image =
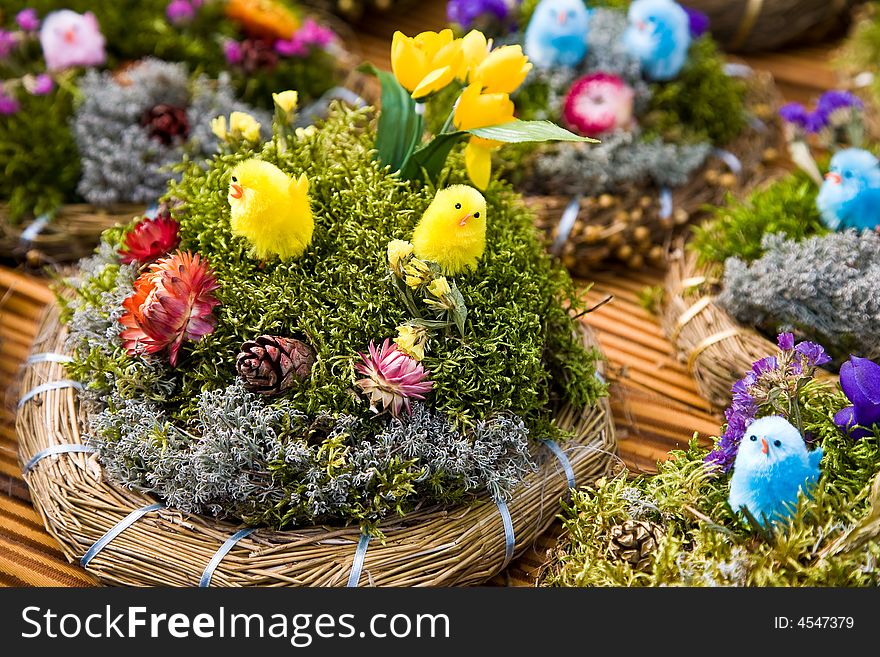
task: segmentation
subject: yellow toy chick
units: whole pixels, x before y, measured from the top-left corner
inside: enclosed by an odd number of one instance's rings
[[[296,180],[286,174],[273,164],[255,158],[241,162],[231,172],[228,198],[231,208],[231,229],[234,234],[247,238],[251,246],[250,252],[253,257],[263,260],[276,256],[283,260],[301,256],[311,242],[314,228],[314,223],[308,193],[309,183],[304,173]]]
[[[475,188],[465,185],[453,185],[438,192],[415,227],[412,241],[415,257],[436,262],[445,274],[450,276],[476,269],[478,259],[484,254],[486,241],[486,202],[482,194]]]

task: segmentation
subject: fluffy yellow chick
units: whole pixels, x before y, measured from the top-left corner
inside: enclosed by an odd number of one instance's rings
[[[475,270],[478,259],[484,254],[486,241],[486,202],[482,194],[475,188],[465,185],[453,185],[438,192],[415,227],[412,242],[416,258],[437,262],[444,274],[452,276],[463,272],[467,269]]]
[[[228,197],[231,208],[231,229],[234,234],[247,238],[251,246],[251,255],[262,260],[267,260],[275,256],[284,260],[301,256],[312,240],[314,224],[308,193],[309,183],[304,173],[294,180],[273,164],[257,159],[249,159],[238,164],[231,173]]]

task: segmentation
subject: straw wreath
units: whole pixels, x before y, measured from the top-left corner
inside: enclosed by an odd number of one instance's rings
[[[580,486],[618,470],[617,446],[607,398],[583,410],[564,406],[555,417],[558,425],[572,434],[571,440],[560,446],[572,470],[569,474],[548,446],[536,444],[531,447],[538,466],[506,506],[498,505],[485,495],[470,504],[447,508],[422,508],[402,517],[389,519],[378,526],[383,535],[368,542],[357,526],[296,528],[285,532],[261,528],[248,535],[233,523],[152,506],[158,500],[105,481],[96,455],[81,451],[83,418],[77,402],[76,384],[66,381],[63,359],[67,330],[60,324],[58,306],[50,306],[44,314],[31,357],[21,378],[21,400],[16,422],[19,439],[19,454],[36,509],[70,561],[81,563],[87,553],[88,570],[104,583],[121,585],[312,586],[374,585],[381,586],[437,586],[479,584],[488,580],[531,545],[555,519],[559,500],[568,493],[570,474]],[[142,514],[96,552],[96,545],[126,517],[140,509]],[[69,445],[80,447],[54,447],[62,452],[39,458],[49,447]],[[594,341],[586,326],[581,328],[584,341]]]

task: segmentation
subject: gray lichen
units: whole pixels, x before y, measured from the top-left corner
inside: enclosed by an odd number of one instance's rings
[[[211,130],[210,122],[214,117],[236,111],[250,112],[268,129],[270,118],[268,114],[236,101],[227,76],[214,81],[202,76],[191,81],[185,65],[148,58],[123,73],[124,81],[112,72],[87,71],[80,84],[83,100],[72,120],[72,129],[82,161],[82,174],[77,190],[89,202],[101,205],[123,202],[152,203],[165,191],[168,180],[174,176],[171,166],[180,161],[185,153],[195,157],[208,155],[216,149],[217,141]],[[185,108],[190,130],[188,141],[167,146],[153,138],[139,122],[145,111],[162,103]]]
[[[880,248],[880,235],[871,231],[845,231],[795,242],[777,234],[768,235],[763,239],[764,256],[749,265],[735,257],[726,260],[723,289],[717,301],[743,324],[761,327],[770,332],[793,330],[806,337],[820,342],[838,361],[851,353],[873,359],[880,357]]]

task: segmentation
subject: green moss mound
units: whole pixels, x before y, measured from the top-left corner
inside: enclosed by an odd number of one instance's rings
[[[128,356],[118,341],[92,340],[95,312],[108,320],[97,331],[112,332],[114,312],[131,285],[118,265],[103,266],[79,284],[77,299],[67,310],[80,346],[70,372],[111,405],[102,415],[99,437],[111,458],[114,441],[130,444],[132,422],[148,426],[136,439],[170,451],[186,448],[203,433],[202,418],[216,415],[217,400],[205,395],[233,388],[237,380],[234,362],[243,342],[263,334],[291,336],[306,340],[318,354],[309,378],[281,396],[251,403],[268,405],[260,414],[282,410],[288,419],[272,426],[278,441],[310,450],[308,476],[278,454],[260,463],[277,497],[218,505],[253,522],[276,524],[338,520],[372,523],[388,513],[404,511],[423,499],[450,502],[474,487],[430,468],[431,464],[400,454],[377,473],[365,472],[352,454],[379,434],[403,430],[389,426],[389,417],[374,415],[355,384],[358,352],[397,334],[397,326],[412,318],[390,279],[385,247],[391,239],[407,239],[436,192],[391,175],[374,160],[375,134],[369,111],[336,108],[324,124],[281,147],[275,141],[218,155],[211,162],[187,164],[181,182],[170,186],[167,198],[181,226],[181,248],[200,253],[215,270],[219,284],[216,331],[198,342],[187,344],[177,369],[171,370],[158,361]],[[426,404],[450,426],[439,433],[485,434],[503,418],[521,418],[533,440],[560,435],[551,422],[554,408],[562,404],[588,405],[606,392],[593,367],[599,354],[582,346],[572,315],[579,301],[573,282],[543,251],[533,229],[532,216],[504,183],[494,182],[487,191],[487,250],[475,272],[454,278],[469,310],[463,338],[454,332],[434,334],[422,362],[434,383]],[[292,174],[307,173],[315,222],[313,242],[303,257],[287,262],[258,262],[248,257],[246,240],[231,235],[227,197],[230,172],[236,163],[255,155]],[[309,477],[351,491],[366,477],[361,493],[327,509],[311,504]],[[153,453],[113,464],[125,481],[142,489],[150,486],[150,472],[139,459],[156,459],[157,467],[174,470]],[[443,183],[466,183],[460,157],[447,168]],[[118,229],[105,234],[105,249],[119,247],[126,230]],[[425,426],[440,427],[440,420],[421,419]],[[187,427],[184,440],[173,426]]]
[[[797,172],[752,193],[742,200],[729,199],[726,204],[715,209],[711,218],[701,225],[693,227],[693,238],[688,246],[698,253],[701,263],[723,263],[728,257],[737,257],[750,263],[763,255],[762,241],[765,235],[778,233],[798,242],[808,236],[827,233],[816,206],[817,186],[804,172]]]
[[[568,539],[559,550],[546,585],[563,586],[877,586],[880,576],[875,565],[880,555],[880,542],[858,540],[858,528],[870,522],[880,508],[880,496],[871,489],[880,468],[880,433],[856,442],[840,433],[833,423],[833,414],[848,403],[841,393],[828,383],[812,385],[801,394],[804,425],[823,446],[822,475],[811,499],[801,497],[796,513],[770,535],[759,535],[734,514],[727,503],[728,477],[712,477],[702,461],[708,451],[693,442],[688,450],[672,452],[670,461],[660,464],[658,475],[628,480],[624,475],[577,493],[563,516]],[[658,523],[666,531],[647,568],[635,571],[629,564],[608,558],[609,532],[613,526],[630,518]]]

